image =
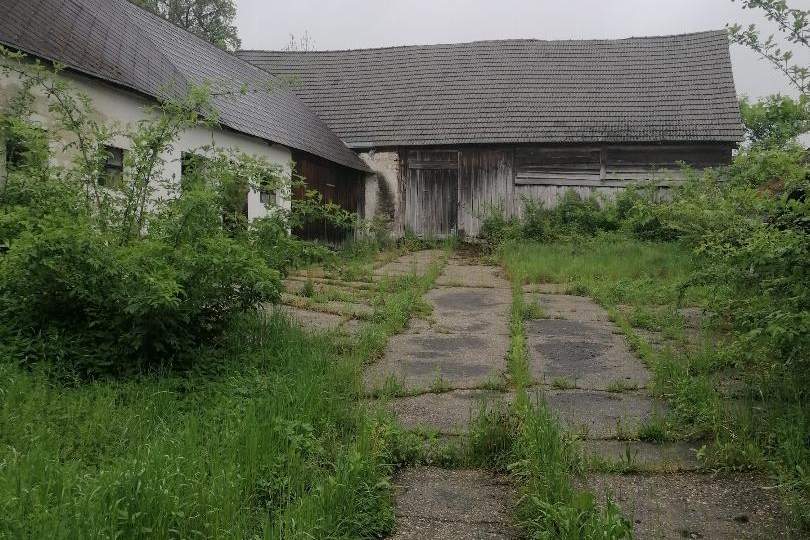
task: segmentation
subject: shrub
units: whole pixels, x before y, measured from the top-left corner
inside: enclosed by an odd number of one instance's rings
[[[165,201],[155,198],[157,188],[174,189],[163,183],[163,156],[184,129],[217,122],[206,87],[192,89],[185,99],[163,102],[135,127],[116,131],[98,123],[89,102],[48,70],[2,50],[0,72],[21,77],[23,90],[0,115],[0,131],[18,147],[23,159],[14,159],[0,188],[0,239],[9,245],[8,253],[0,258],[0,338],[7,354],[28,364],[45,359],[83,375],[120,373],[192,362],[195,348],[218,339],[228,323],[238,314],[279,298],[281,276],[288,267],[323,257],[328,250],[291,237],[288,233],[305,212],[352,222],[354,217],[311,196],[296,206],[302,213],[273,208],[269,216],[249,224],[243,208],[247,189],[290,190],[291,180],[280,167],[238,152],[206,147],[199,150],[206,158],[185,177],[181,192]],[[129,141],[125,162],[126,176],[114,185],[104,185],[105,147],[114,135]],[[33,90],[43,95],[61,128],[43,131],[32,119]],[[64,146],[69,141],[75,157],[68,167],[55,166],[49,159],[49,146]]]
[[[493,205],[489,207],[487,214],[482,218],[480,229],[480,237],[492,245],[499,245],[507,240],[519,237],[521,232],[518,224],[515,220],[506,217],[503,205]]]
[[[574,190],[568,190],[558,202],[553,212],[555,222],[561,231],[576,234],[594,235],[598,231],[611,231],[618,229],[618,223],[612,211],[612,205],[608,204],[602,207],[594,195],[586,199],[580,197]]]

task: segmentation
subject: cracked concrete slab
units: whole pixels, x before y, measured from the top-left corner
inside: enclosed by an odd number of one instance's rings
[[[665,405],[643,394],[629,392],[620,394],[589,390],[547,390],[543,393],[550,408],[558,414],[563,425],[573,434],[585,439],[613,439],[637,435],[638,429],[646,422],[656,416],[663,417],[667,411]]]
[[[444,333],[499,334],[509,335],[508,318],[511,301],[511,296],[507,289],[482,289],[454,287],[448,288],[433,289],[425,297],[433,307],[432,319],[437,332]]]
[[[539,294],[538,297],[540,305],[547,317],[583,321],[609,321],[609,315],[604,309],[586,297],[568,295],[548,294]]]
[[[393,479],[396,496],[395,512],[398,518],[413,518],[448,523],[464,523],[469,529],[479,525],[498,526],[503,529],[508,527],[513,500],[513,494],[507,478],[482,470],[449,470],[430,467],[416,467],[401,471]]]
[[[447,265],[442,273],[436,281],[436,286],[455,286],[489,288],[510,288],[510,284],[500,269],[496,267],[477,265],[468,265],[452,262]]]
[[[690,473],[651,475],[590,475],[581,481],[581,487],[589,488],[603,505],[608,496],[616,503],[634,526],[636,537],[642,539],[652,538],[671,539],[695,538],[718,539],[769,539],[793,537],[781,510],[777,490],[769,489],[767,480],[749,475],[714,476]]]
[[[583,454],[587,457],[595,458],[610,464],[619,464],[625,467],[637,467],[645,470],[666,471],[670,472],[679,471],[695,471],[701,467],[697,457],[698,445],[682,442],[653,443],[637,441],[595,440],[580,442]]]
[[[383,359],[367,369],[365,375],[366,387],[371,390],[382,387],[387,379],[392,377],[401,382],[405,388],[418,389],[429,387],[438,379],[453,388],[469,388],[478,386],[498,376],[506,369],[505,358],[509,343],[508,336],[496,335],[436,334],[430,331],[419,334],[404,334],[392,337],[389,341],[386,353]]]
[[[466,431],[471,421],[483,411],[505,410],[504,407],[514,399],[514,394],[479,389],[477,390],[459,390],[437,394],[428,393],[416,396],[391,399],[387,404],[388,409],[404,427],[411,429],[423,428],[436,431],[443,434],[460,434]]]
[[[622,336],[611,335],[608,339],[586,339],[553,334],[534,334],[527,336],[528,346],[533,360],[530,364],[530,373],[535,380],[546,383],[550,383],[561,378],[572,382],[579,388],[604,390],[611,388],[624,388],[637,389],[645,387],[650,379],[649,370],[630,350]]]

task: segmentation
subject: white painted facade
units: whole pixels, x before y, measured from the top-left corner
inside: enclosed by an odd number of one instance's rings
[[[283,168],[288,174],[292,163],[292,152],[285,146],[274,144],[265,140],[223,128],[211,128],[195,127],[184,132],[164,155],[163,179],[169,184],[179,188],[183,153],[206,154],[202,147],[214,147],[220,149],[232,149],[264,159]],[[147,118],[149,107],[154,105],[155,101],[142,95],[115,86],[94,78],[71,72],[60,75],[70,82],[77,92],[88,97],[99,119],[109,126],[116,126],[125,130],[129,127],[134,128],[138,122]],[[9,100],[20,88],[18,78],[0,76],[0,109],[4,109]],[[37,100],[34,106],[34,119],[47,129],[57,128],[54,120],[49,115],[45,97]],[[266,215],[268,210],[260,200],[260,194],[252,189],[248,196],[248,218],[252,220]],[[65,164],[70,160],[70,156],[59,148],[52,148],[52,155],[55,162]],[[276,205],[285,208],[290,208],[290,194],[279,191],[276,195]],[[130,142],[125,136],[111,140],[111,145],[127,150]],[[5,144],[0,144],[0,178],[5,177]],[[167,190],[156,190],[156,198],[168,196]]]

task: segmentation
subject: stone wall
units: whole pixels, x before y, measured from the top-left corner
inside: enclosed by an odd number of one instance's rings
[[[399,189],[400,161],[398,151],[373,151],[360,153],[359,157],[375,172],[375,178],[370,177],[366,183],[366,218],[370,219],[376,215],[389,212],[393,214],[392,229],[392,234],[397,237],[402,236],[403,226],[400,210]],[[383,194],[390,196],[390,201],[380,200]]]

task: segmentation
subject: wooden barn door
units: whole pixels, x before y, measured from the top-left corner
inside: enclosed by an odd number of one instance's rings
[[[456,234],[457,230],[458,202],[458,151],[409,151],[407,161],[407,180],[405,188],[406,228],[421,237],[444,237]]]

